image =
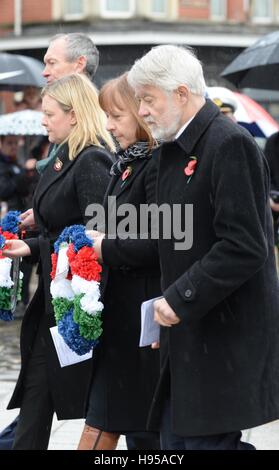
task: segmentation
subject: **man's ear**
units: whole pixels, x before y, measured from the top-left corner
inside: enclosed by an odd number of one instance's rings
[[[188,101],[189,91],[186,85],[179,85],[176,91],[179,96],[180,100],[184,103],[186,103]]]
[[[82,56],[79,56],[76,62],[76,71],[77,73],[81,73],[85,71],[84,70],[86,66],[87,62],[87,58],[85,56],[81,55]]]

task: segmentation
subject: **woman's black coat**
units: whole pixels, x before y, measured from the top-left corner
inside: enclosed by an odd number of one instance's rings
[[[158,422],[163,395],[170,387],[172,419],[172,432],[184,436],[199,436],[235,431],[260,425],[279,418],[279,311],[278,284],[274,256],[271,213],[269,203],[269,182],[267,164],[257,144],[247,132],[222,115],[214,104],[208,101],[177,140],[162,145],[158,172],[157,203],[182,204],[182,224],[189,228],[191,217],[185,220],[184,204],[193,204],[193,244],[184,250],[174,250],[174,240],[159,239],[159,254],[161,263],[163,292],[166,299],[181,320],[180,324],[167,328],[161,327],[161,350],[164,369],[154,402],[151,424]],[[197,166],[190,180],[184,171],[192,156],[197,157]]]
[[[34,208],[35,220],[39,226],[40,234],[39,239],[32,239],[28,242],[33,257],[39,256],[40,260],[39,267],[40,271],[38,288],[23,318],[21,334],[21,347],[22,365],[20,375],[13,395],[8,408],[20,407],[23,395],[24,379],[33,344],[39,327],[46,346],[46,356],[50,391],[53,399],[55,411],[59,419],[83,418],[90,377],[92,364],[88,361],[62,368],[60,367],[50,333],[49,328],[55,325],[55,321],[50,296],[50,273],[51,269],[50,252],[53,242],[66,226],[86,223],[85,210],[90,203],[102,203],[106,189],[110,180],[109,172],[112,162],[111,155],[100,147],[92,146],[84,149],[73,161],[69,161],[67,145],[63,145],[57,155],[63,164],[61,171],[55,171],[53,163],[49,165],[44,171],[34,195]]]
[[[152,350],[150,346],[139,349],[141,314],[141,303],[145,300],[160,296],[160,272],[157,248],[157,241],[148,239],[113,239],[107,237],[102,244],[102,251],[104,262],[104,266],[108,268],[107,277],[104,288],[104,328],[101,345],[96,353],[90,399],[86,423],[107,431],[116,431],[124,433],[131,431],[145,431],[148,413],[159,374],[159,355],[158,350]],[[111,205],[108,211],[108,197],[115,196],[115,210],[119,211],[121,204],[132,204],[138,211],[141,204],[148,204],[154,197],[156,170],[152,156],[151,160],[137,160],[130,164],[132,171],[131,175],[122,183],[121,177],[114,176],[109,186],[105,201],[107,212],[112,216],[113,210]],[[124,219],[128,214],[117,215],[117,223]],[[134,231],[139,232],[139,227]]]

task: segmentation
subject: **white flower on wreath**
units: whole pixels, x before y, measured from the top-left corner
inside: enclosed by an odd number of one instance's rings
[[[55,279],[51,282],[50,287],[50,291],[53,298],[65,298],[69,300],[73,300],[75,295],[71,285],[71,281],[67,279],[65,279],[55,280]]]
[[[99,283],[95,281],[89,281],[82,278],[80,276],[74,275],[72,279],[72,287],[75,295],[85,294],[81,299],[80,304],[82,309],[89,314],[92,315],[96,314],[98,312],[102,311],[104,305],[99,300],[100,296],[100,292]]]
[[[6,257],[0,259],[0,287],[2,287],[11,288],[14,284],[12,280],[10,275],[11,271],[12,259]]]

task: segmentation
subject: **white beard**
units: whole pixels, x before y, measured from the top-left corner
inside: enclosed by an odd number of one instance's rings
[[[178,117],[172,122],[173,123],[166,128],[162,127],[155,127],[150,129],[153,138],[157,140],[170,141],[174,138],[179,129],[179,124],[180,120]]]
[[[153,138],[158,140],[169,141],[173,140],[176,134],[180,128],[180,123],[181,119],[182,111],[176,109],[176,108],[171,101],[170,104],[169,109],[166,110],[161,121],[161,125],[158,125],[152,121],[152,118],[149,118],[151,123],[153,123],[150,127],[150,131]],[[164,126],[164,116],[166,116],[165,120],[166,124]],[[146,123],[149,125],[147,117]]]

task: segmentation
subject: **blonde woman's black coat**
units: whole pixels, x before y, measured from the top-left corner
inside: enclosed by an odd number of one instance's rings
[[[40,235],[38,239],[30,239],[28,243],[34,258],[39,258],[39,286],[23,318],[20,343],[21,347],[22,366],[17,384],[8,408],[15,408],[21,406],[24,389],[24,379],[34,342],[37,334],[41,335],[41,339],[45,345],[45,356],[47,361],[49,389],[53,400],[55,411],[59,419],[83,418],[91,370],[91,360],[62,368],[60,367],[49,330],[55,323],[50,294],[50,279],[51,263],[50,254],[53,250],[53,243],[65,227],[75,224],[85,224],[89,218],[84,215],[88,204],[97,203],[102,204],[103,198],[110,179],[109,172],[112,162],[112,156],[102,148],[94,146],[84,149],[74,160],[70,161],[68,155],[68,149],[65,144],[59,151],[58,156],[62,163],[61,171],[55,171],[53,162],[46,168],[40,180],[34,196],[34,209],[35,219],[39,227]]]

